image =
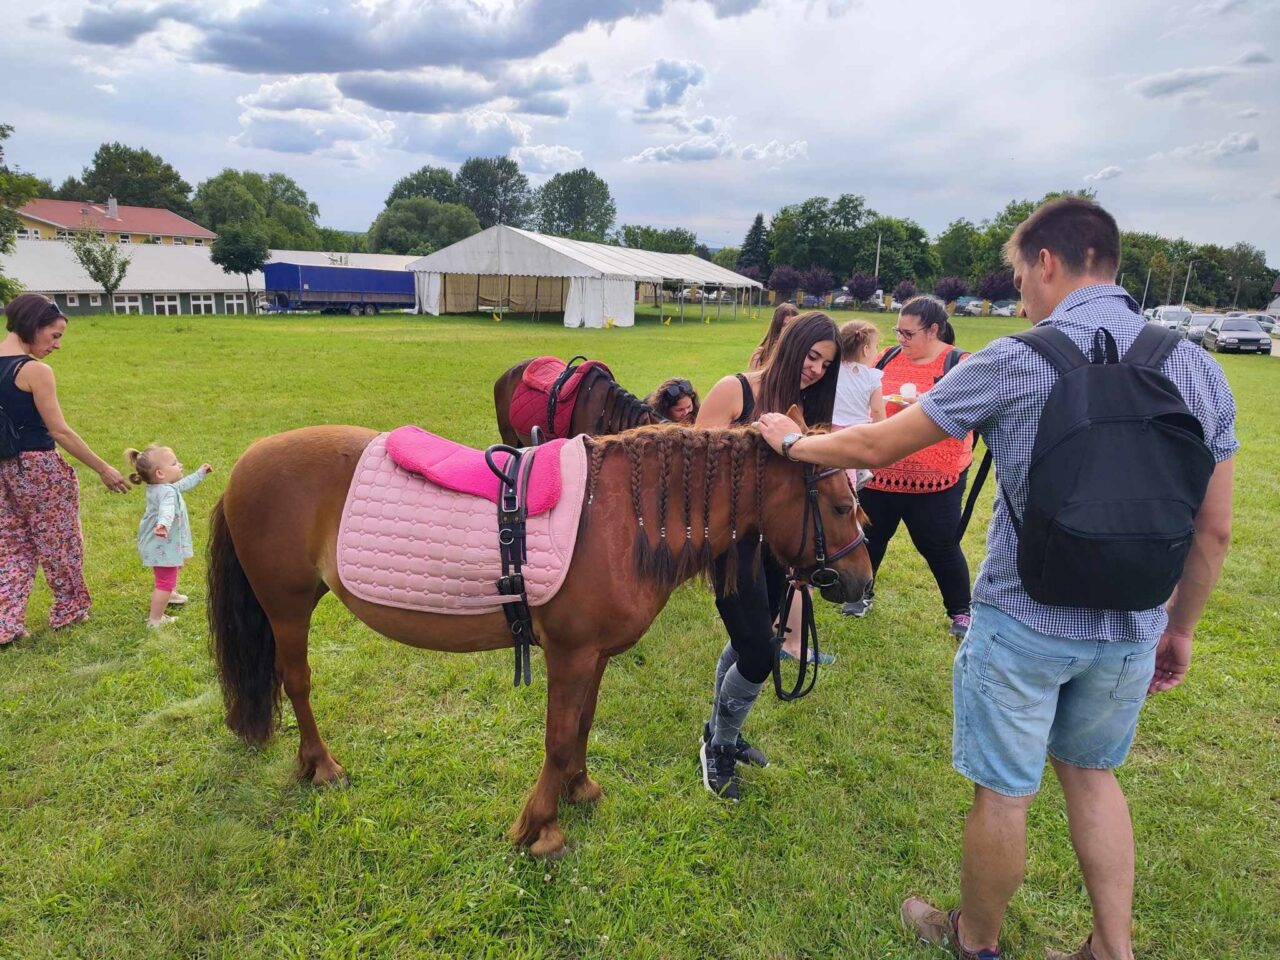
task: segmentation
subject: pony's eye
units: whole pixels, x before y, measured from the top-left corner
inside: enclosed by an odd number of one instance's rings
[[[834,508],[837,515],[842,517],[847,516],[853,512],[854,507],[850,504],[840,504]]]

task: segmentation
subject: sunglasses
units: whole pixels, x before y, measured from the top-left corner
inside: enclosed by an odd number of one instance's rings
[[[662,394],[667,398],[674,401],[679,399],[683,396],[692,396],[693,390],[691,383],[687,380],[681,379],[665,387]]]
[[[37,323],[43,325],[51,323],[64,316],[60,308],[53,302],[49,302],[43,311]]]

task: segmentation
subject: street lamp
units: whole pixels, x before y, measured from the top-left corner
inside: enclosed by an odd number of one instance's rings
[[[1182,296],[1181,306],[1185,306],[1186,295],[1189,283],[1189,280],[1195,261],[1191,260],[1188,265],[1186,277],[1184,284],[1184,288]]]

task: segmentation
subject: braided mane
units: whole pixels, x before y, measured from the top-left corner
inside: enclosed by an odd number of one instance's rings
[[[588,387],[589,391],[604,389],[601,411],[592,426],[591,433],[595,435],[615,434],[641,426],[658,424],[666,421],[652,408],[602,371],[596,371],[596,376]]]

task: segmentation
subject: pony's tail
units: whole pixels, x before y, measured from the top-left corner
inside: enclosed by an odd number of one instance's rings
[[[266,614],[254,593],[239,559],[226,521],[224,503],[220,497],[212,512],[208,570],[208,616],[211,638],[211,652],[215,660],[227,713],[226,726],[249,744],[262,744],[272,735],[280,709],[280,683],[275,671],[275,638]]]

